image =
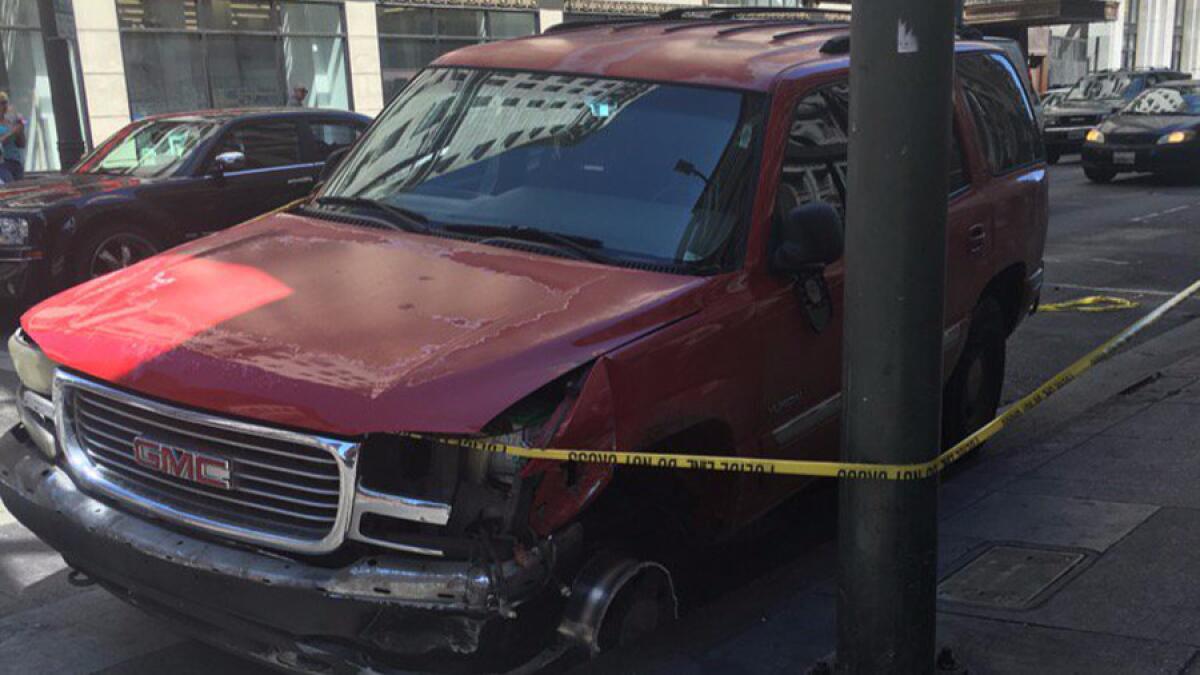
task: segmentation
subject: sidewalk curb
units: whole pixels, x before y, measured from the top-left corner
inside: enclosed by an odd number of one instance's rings
[[[1187,357],[1200,354],[1200,317],[1193,318],[1161,335],[1128,348],[1106,361],[1098,365],[1026,415],[1009,430],[998,435],[984,446],[988,454],[998,453],[1047,436],[1079,416],[1119,395],[1124,391]]]

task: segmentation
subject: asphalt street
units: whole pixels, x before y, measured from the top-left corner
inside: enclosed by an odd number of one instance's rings
[[[1200,276],[1200,184],[1182,184],[1145,177],[1124,178],[1106,186],[1089,185],[1072,157],[1062,164],[1051,169],[1051,223],[1046,255],[1046,285],[1043,302],[1060,302],[1091,295],[1117,296],[1140,303],[1137,308],[1107,313],[1064,312],[1039,314],[1029,318],[1011,340],[1004,400],[1012,401]],[[204,672],[255,673],[267,671],[211,651],[179,636],[94,587],[80,588],[70,585],[61,558],[35,540],[0,507],[0,673],[199,673]],[[0,358],[0,424],[5,430],[16,421],[13,402],[15,377],[6,354]],[[1148,338],[1200,316],[1200,301],[1192,300],[1147,334]],[[17,323],[13,311],[0,316],[0,331],[7,336]]]

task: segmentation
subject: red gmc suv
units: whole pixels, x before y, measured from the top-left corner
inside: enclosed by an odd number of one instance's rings
[[[450,52],[411,80],[309,201],[166,252],[53,297],[27,312],[9,345],[20,379],[21,426],[0,441],[0,494],[12,514],[61,553],[71,566],[132,603],[191,627],[210,641],[280,667],[317,672],[335,665],[461,669],[510,667],[552,643],[594,652],[625,643],[676,613],[672,572],[653,544],[711,541],[744,526],[795,493],[804,482],[770,476],[627,470],[601,464],[528,461],[448,445],[439,439],[489,438],[538,447],[719,452],[750,457],[834,458],[838,452],[843,298],[840,217],[847,198],[847,26],[743,17],[718,11],[577,28]],[[1040,133],[1016,68],[995,46],[963,41],[957,47],[951,172],[945,180],[950,209],[947,255],[945,435],[951,441],[991,418],[998,404],[1008,336],[1038,302],[1047,219],[1047,182]]]

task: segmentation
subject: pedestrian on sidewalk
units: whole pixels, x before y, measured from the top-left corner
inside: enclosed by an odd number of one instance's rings
[[[17,113],[11,110],[8,93],[0,90],[0,154],[3,158],[0,162],[0,182],[9,183],[24,178],[24,149],[26,145],[25,126],[25,120]]]
[[[310,90],[305,86],[301,84],[296,84],[293,88],[291,97],[288,102],[288,107],[305,107],[307,98]]]

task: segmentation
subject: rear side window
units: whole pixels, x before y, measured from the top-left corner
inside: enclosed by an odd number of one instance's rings
[[[848,83],[842,82],[814,90],[803,97],[797,105],[785,152],[776,207],[778,213],[784,214],[801,205],[818,201],[830,203],[844,216],[847,201],[849,88]],[[970,185],[965,169],[957,134],[952,133],[949,163],[949,189],[952,194]]]
[[[315,161],[324,162],[331,153],[354,143],[363,130],[351,124],[339,122],[310,122],[309,127],[313,136],[316,156]]]
[[[1042,157],[1041,142],[1032,106],[1028,102],[1016,71],[1005,56],[993,54],[971,54],[958,58],[957,69],[968,105],[974,117],[979,140],[994,174],[1001,174],[1032,163]]]
[[[244,153],[246,160],[245,169],[259,169],[301,164],[300,139],[297,125],[290,122],[257,122],[238,126],[228,132],[222,140],[216,153],[235,151]]]

